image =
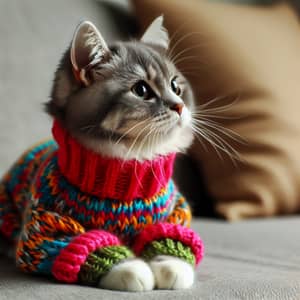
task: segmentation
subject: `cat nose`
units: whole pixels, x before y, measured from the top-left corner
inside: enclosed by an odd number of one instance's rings
[[[170,106],[170,109],[175,111],[177,112],[179,116],[181,116],[184,105],[185,104],[180,103],[176,103],[176,104]]]

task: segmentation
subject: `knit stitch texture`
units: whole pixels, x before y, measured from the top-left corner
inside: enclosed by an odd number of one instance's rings
[[[105,275],[112,267],[120,262],[125,259],[135,255],[125,246],[109,246],[105,247],[99,248],[95,251],[89,254],[87,259],[81,268],[79,275],[79,281],[85,284],[94,285],[98,285],[99,282],[102,275]]]
[[[182,242],[167,238],[165,239],[159,240],[155,240],[147,245],[143,251],[141,255],[145,260],[149,261],[158,255],[165,255],[174,256],[182,259],[193,265],[195,264],[195,257],[193,253],[192,252],[190,247],[183,244]]]
[[[0,183],[0,233],[16,245],[16,263],[25,272],[53,275],[59,281],[72,283],[79,282],[96,286],[102,275],[109,271],[112,266],[133,255],[142,256],[150,258],[162,254],[177,256],[197,265],[203,257],[203,243],[197,234],[189,228],[191,217],[190,209],[184,198],[178,191],[171,178],[174,164],[175,154],[160,156],[152,161],[141,162],[134,160],[123,161],[115,158],[104,157],[80,145],[56,120],[53,127],[54,139],[36,145],[23,154],[6,174]]]

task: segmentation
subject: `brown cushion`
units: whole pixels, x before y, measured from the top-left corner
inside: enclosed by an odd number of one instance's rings
[[[222,135],[239,153],[242,161],[236,161],[236,167],[226,153],[222,154],[223,160],[219,159],[217,153],[210,147],[207,152],[198,140],[194,144],[190,152],[203,170],[208,190],[215,200],[217,212],[228,219],[233,220],[250,217],[299,212],[300,208],[300,27],[295,14],[291,8],[285,4],[263,7],[215,3],[196,0],[183,1],[179,0],[132,0],[138,18],[143,29],[156,15],[164,14],[166,26],[171,36],[175,36],[172,41],[173,46],[182,36],[187,35],[175,46],[175,53],[188,49],[182,57],[194,56],[182,60],[179,67],[186,71],[194,89],[198,105],[207,102],[217,96],[224,97],[224,101],[217,101],[209,106],[214,107],[237,100],[225,113],[236,118],[226,119],[217,119],[224,127],[233,130],[244,138],[248,143],[238,143]]]

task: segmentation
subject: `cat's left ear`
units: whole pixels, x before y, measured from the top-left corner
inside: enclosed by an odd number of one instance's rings
[[[141,41],[147,43],[155,45],[160,47],[166,51],[168,49],[169,45],[169,37],[168,33],[166,29],[163,25],[163,16],[159,16],[152,22],[146,30],[141,39]]]
[[[94,24],[88,21],[84,21],[78,25],[73,38],[70,51],[70,57],[72,65],[75,78],[86,86],[90,85],[91,81],[88,76],[88,72],[94,65],[102,62],[108,57],[110,52],[106,43],[102,36]]]

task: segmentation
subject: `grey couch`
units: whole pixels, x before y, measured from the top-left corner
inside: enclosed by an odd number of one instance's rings
[[[223,221],[196,217],[192,226],[202,237],[206,246],[206,255],[198,270],[194,287],[183,291],[155,291],[141,294],[116,292],[81,286],[59,284],[51,279],[23,274],[16,269],[12,260],[0,255],[0,299],[145,299],[281,299],[300,299],[300,217],[290,217],[247,221],[231,224]],[[50,85],[59,57],[69,43],[75,26],[81,19],[89,19],[97,24],[107,39],[111,40],[120,36],[120,29],[118,22],[122,21],[128,24],[130,19],[120,19],[120,15],[112,17],[107,6],[94,0],[0,0],[0,176],[23,150],[40,139],[50,136],[51,121],[42,111],[42,103],[48,99]],[[119,1],[122,9],[128,10],[127,1]]]
[[[202,220],[196,219],[193,223],[193,228],[200,233],[206,245],[206,255],[197,272],[195,284],[192,289],[176,291],[156,291],[144,293],[129,293],[101,290],[94,288],[80,286],[59,284],[48,279],[19,273],[13,266],[12,262],[4,258],[0,259],[0,299],[6,300],[29,299],[71,299],[117,299],[156,299],[173,299],[217,299],[232,300],[236,299],[295,300],[300,300],[300,275],[299,238],[300,218],[289,218],[262,220],[255,220],[231,224],[220,221]]]

